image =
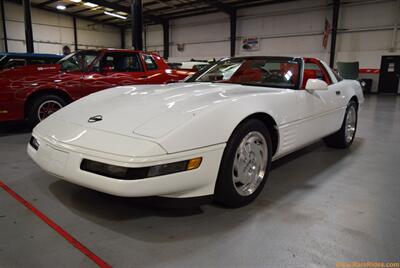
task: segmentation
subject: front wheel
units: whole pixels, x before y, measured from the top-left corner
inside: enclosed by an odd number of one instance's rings
[[[350,101],[347,107],[343,123],[340,130],[333,134],[323,139],[328,146],[335,148],[348,148],[352,143],[355,137],[356,132],[357,128],[358,114],[357,115],[358,107],[356,101]]]
[[[43,96],[36,97],[30,104],[28,108],[28,115],[27,113],[28,120],[31,126],[34,126],[47,117],[58,110],[67,105],[67,103],[64,99],[59,96],[55,95],[41,95]]]
[[[272,148],[270,135],[267,127],[260,120],[250,119],[240,124],[233,133],[224,152],[217,180],[215,191],[215,200],[220,204],[231,207],[240,207],[246,205],[255,199],[263,189],[270,170],[272,153],[270,148]]]

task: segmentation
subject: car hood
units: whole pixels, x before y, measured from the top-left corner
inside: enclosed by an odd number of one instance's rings
[[[277,91],[272,89],[257,87],[251,87],[232,84],[212,83],[175,83],[177,84],[157,85],[123,86],[113,88],[92,94],[71,104],[52,115],[62,120],[90,128],[111,132],[128,136],[139,135],[157,139],[167,134],[174,129],[179,127],[196,117],[209,110],[215,105],[229,100],[236,99],[242,96],[260,92]],[[89,119],[97,116],[102,118],[98,121]]]

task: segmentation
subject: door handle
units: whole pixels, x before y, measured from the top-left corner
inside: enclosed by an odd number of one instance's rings
[[[341,90],[340,92],[339,90],[335,92],[337,94],[335,95],[340,95],[341,94]]]

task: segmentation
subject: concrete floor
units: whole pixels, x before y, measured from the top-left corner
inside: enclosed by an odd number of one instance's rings
[[[115,267],[330,267],[334,267],[337,261],[400,261],[400,97],[386,96],[371,96],[367,100],[359,119],[359,127],[356,140],[349,150],[329,149],[321,142],[276,162],[263,192],[255,202],[245,208],[229,209],[208,205],[190,209],[162,209],[136,200],[113,197],[64,182],[43,172],[26,156],[25,149],[30,135],[27,131],[20,131],[18,127],[2,127],[0,134],[0,179],[65,229],[96,254]],[[0,267],[95,267],[94,263],[68,243],[33,214],[0,189]]]

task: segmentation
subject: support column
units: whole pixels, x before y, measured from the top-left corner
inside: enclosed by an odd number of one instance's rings
[[[338,22],[339,18],[340,6],[340,0],[334,0],[333,3],[333,10],[332,29],[331,42],[330,61],[330,67],[333,68],[335,63],[336,46],[337,36]]]
[[[124,49],[125,49],[125,28],[123,27],[120,28],[121,48]]]
[[[77,28],[77,21],[76,17],[73,17],[73,27],[74,39],[74,43],[75,51],[79,50],[78,49],[78,43]]]
[[[143,50],[143,20],[142,1],[140,0],[132,0],[131,5],[131,14],[132,42],[132,46],[137,50]]]
[[[235,56],[236,50],[236,36],[237,16],[237,12],[236,10],[232,10],[230,13],[230,51],[230,55],[231,57]]]
[[[31,11],[31,1],[29,0],[22,0],[23,4],[24,14],[25,36],[26,46],[27,53],[34,53],[33,30],[32,32],[32,28]]]
[[[163,57],[166,59],[168,59],[169,55],[169,45],[170,41],[169,37],[170,35],[169,20],[166,20],[163,24],[163,48],[164,52]]]
[[[2,22],[3,34],[4,42],[4,46],[5,52],[8,52],[8,46],[7,35],[7,31],[5,15],[4,4],[4,0],[0,0],[1,10]]]

